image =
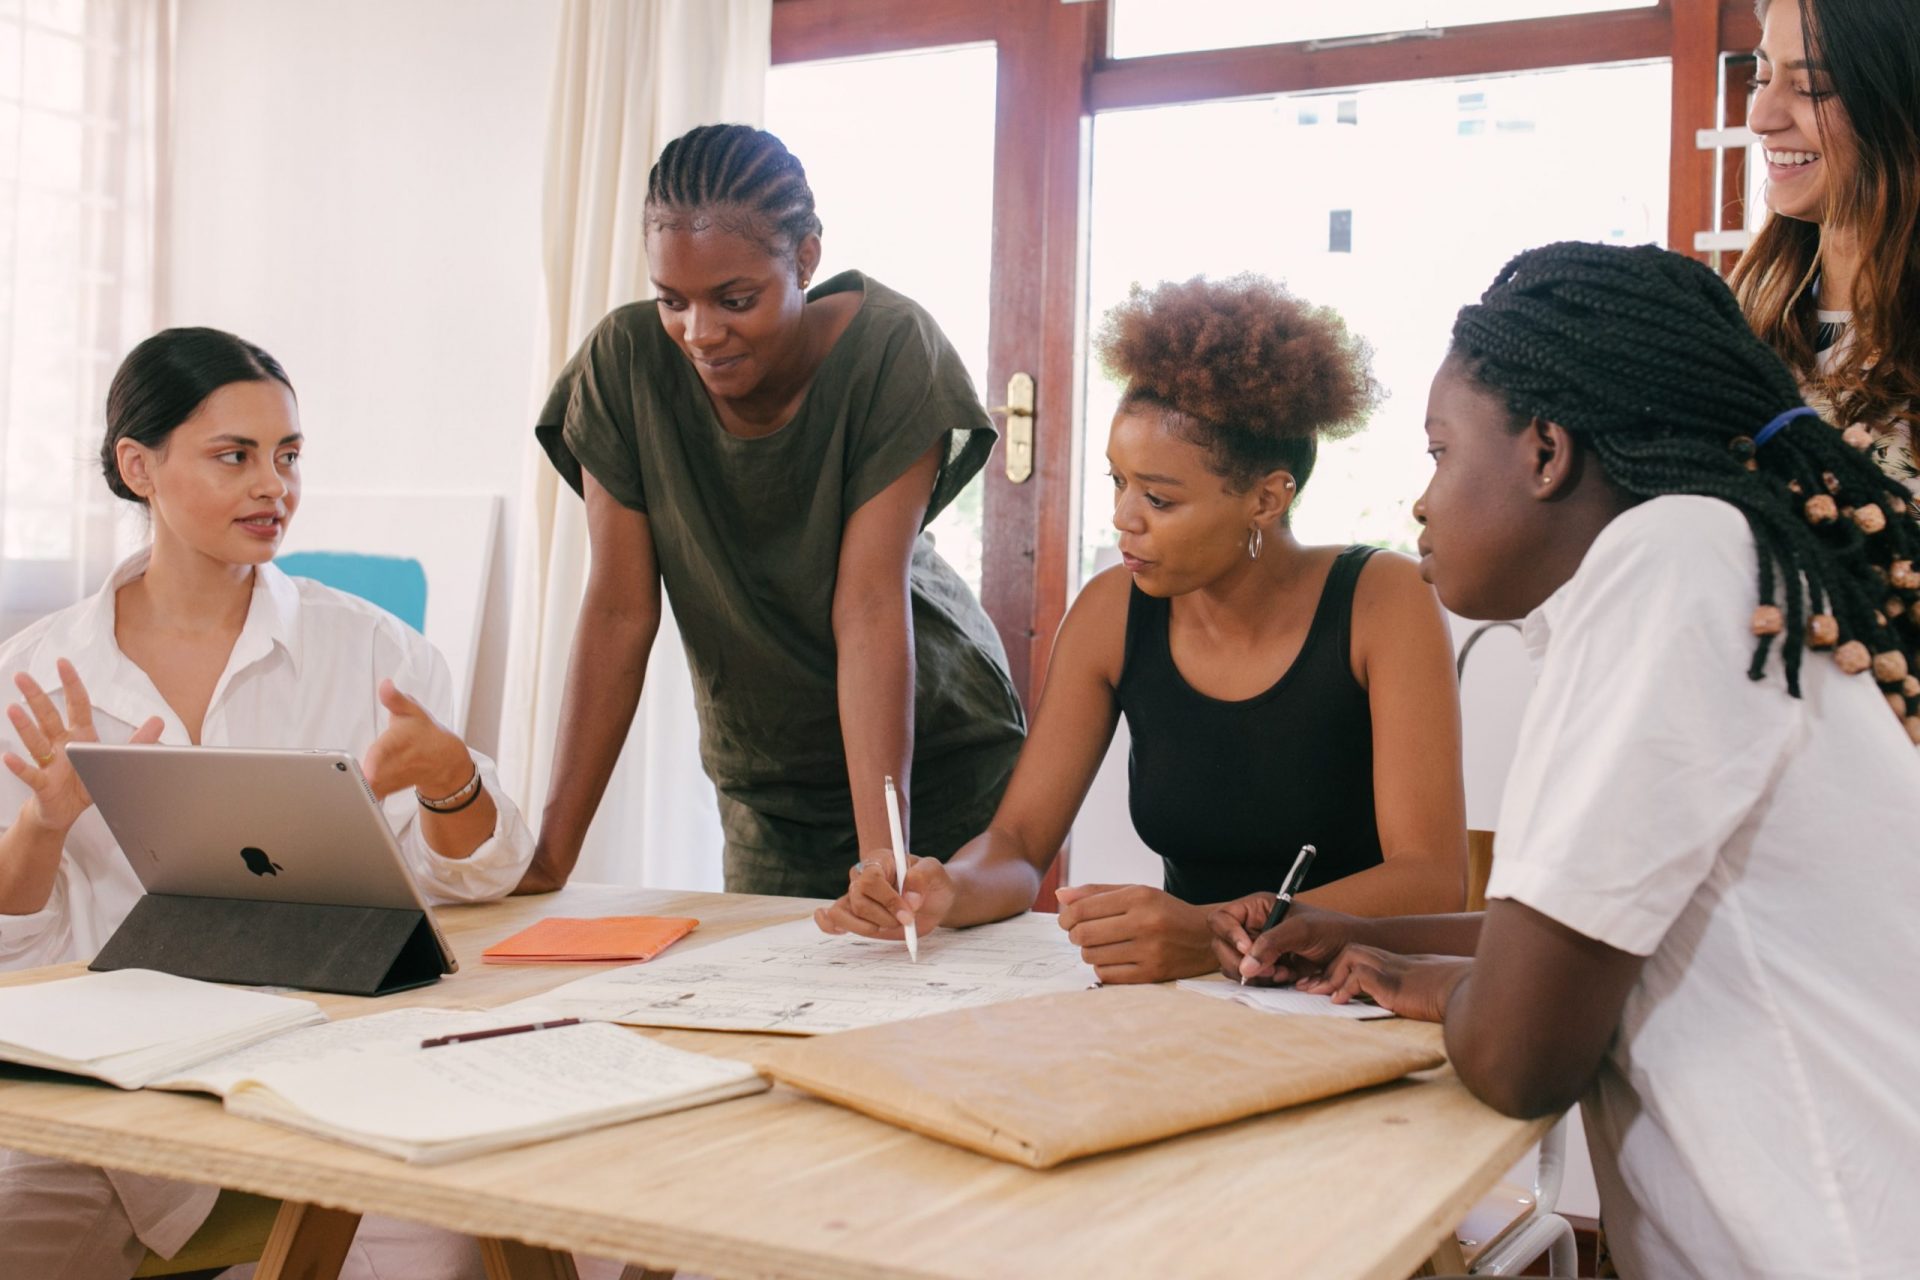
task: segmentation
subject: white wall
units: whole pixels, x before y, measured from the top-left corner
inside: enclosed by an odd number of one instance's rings
[[[326,492],[494,493],[506,501],[484,621],[471,726],[478,746],[494,748],[507,634],[510,562],[522,465],[534,406],[542,167],[558,6],[517,0],[179,0],[165,323],[224,327],[262,345],[284,362],[298,392],[309,444],[302,463],[309,502],[324,502]]]

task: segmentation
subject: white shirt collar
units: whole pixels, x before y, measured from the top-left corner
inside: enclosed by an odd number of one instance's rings
[[[1581,588],[1583,577],[1604,572],[1605,557],[1612,553],[1619,534],[1618,518],[1601,529],[1587,549],[1574,573],[1544,601],[1526,616],[1519,627],[1536,681],[1539,677],[1549,650],[1554,629],[1560,619],[1564,617],[1576,592]]]
[[[145,574],[151,555],[151,547],[134,553],[114,569],[99,592],[69,614],[45,639],[54,655],[69,658],[80,673],[95,706],[128,723],[138,725],[151,714],[171,722],[175,719],[145,672],[120,650],[116,639],[117,591]],[[300,590],[291,578],[269,562],[256,567],[248,614],[214,693],[214,703],[235,675],[278,651],[284,652],[296,678],[301,661]]]
[[[1575,575],[1526,616],[1520,625],[1521,637],[1536,679],[1540,674],[1546,660],[1557,615],[1564,611],[1565,604],[1578,575],[1577,569]]]

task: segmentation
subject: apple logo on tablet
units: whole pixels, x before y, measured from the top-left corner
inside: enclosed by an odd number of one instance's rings
[[[274,862],[260,849],[251,847],[241,849],[241,857],[248,870],[257,876],[276,875],[282,869],[280,865]]]

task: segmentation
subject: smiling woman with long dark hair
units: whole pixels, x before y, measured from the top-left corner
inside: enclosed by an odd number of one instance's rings
[[[1768,218],[1733,273],[1732,281],[1750,325],[1792,368],[1809,397],[1856,447],[1868,450],[1883,469],[1920,498],[1920,459],[1915,450],[1915,418],[1920,415],[1920,11],[1899,0],[1761,0],[1763,34],[1748,121],[1766,153]]]

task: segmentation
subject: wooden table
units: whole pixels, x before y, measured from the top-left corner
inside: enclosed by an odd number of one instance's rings
[[[0,1146],[274,1196],[289,1201],[260,1276],[331,1276],[359,1213],[377,1212],[491,1238],[488,1263],[496,1276],[567,1276],[563,1249],[721,1277],[1100,1277],[1104,1280],[1232,1277],[1401,1280],[1434,1255],[1466,1212],[1549,1124],[1508,1120],[1474,1100],[1445,1067],[1407,1081],[1041,1172],[1005,1164],[913,1134],[780,1086],[768,1093],[426,1169],[227,1114],[208,1096],[136,1092],[0,1065]],[[430,988],[382,998],[316,997],[335,1019],[405,1005],[482,1008],[537,994],[592,970],[587,966],[482,966],[480,950],[544,915],[689,914],[704,922],[676,951],[805,915],[813,904],[804,900],[575,886],[555,895],[443,910],[439,916],[461,960],[461,972]],[[661,1030],[666,1043],[745,1058],[769,1037]],[[1437,1026],[1373,1023],[1381,1034],[1438,1038]],[[80,971],[75,965],[0,976],[0,982],[39,981]]]

